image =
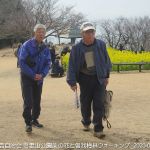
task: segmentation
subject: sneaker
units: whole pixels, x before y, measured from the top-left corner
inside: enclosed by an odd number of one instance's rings
[[[39,120],[32,120],[31,122],[32,126],[39,128],[42,128],[44,126],[37,121]]]
[[[32,126],[30,125],[26,125],[25,131],[29,133],[33,132],[32,131]]]
[[[105,137],[106,135],[102,132],[104,131],[99,131],[101,132],[94,132],[94,137],[100,138],[101,139]]]
[[[83,125],[84,129],[83,127],[83,131],[90,131],[90,125]]]

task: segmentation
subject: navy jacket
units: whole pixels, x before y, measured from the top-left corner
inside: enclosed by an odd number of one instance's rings
[[[67,81],[70,86],[74,86],[78,81],[79,83],[79,76],[80,70],[83,65],[85,60],[84,55],[85,51],[82,39],[81,41],[74,46],[73,46],[70,54],[69,63],[67,74]],[[111,62],[106,49],[106,45],[103,41],[96,39],[95,38],[95,43],[96,45],[94,51],[94,59],[96,67],[97,76],[100,83],[102,85],[106,78],[109,78],[110,71],[112,66],[111,63]]]
[[[29,40],[24,43],[20,49],[19,58],[19,63],[21,71],[21,73],[25,74],[27,76],[32,79],[34,79],[36,73],[37,74],[41,74],[43,78],[48,74],[50,67],[50,52],[48,48],[43,43],[42,49],[40,53],[37,53],[38,49],[37,43],[35,39],[33,38]],[[26,60],[27,56],[28,56],[30,55],[32,59],[35,63],[36,65],[33,67],[29,67],[27,64]]]

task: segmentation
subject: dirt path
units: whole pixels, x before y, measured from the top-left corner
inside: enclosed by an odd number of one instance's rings
[[[69,88],[65,81],[65,77],[63,78],[51,78],[48,76],[45,80],[43,91],[42,100],[42,110],[40,120],[45,126],[43,129],[33,129],[33,133],[29,135],[25,133],[24,127],[24,123],[22,117],[22,102],[19,79],[19,71],[16,67],[16,58],[12,57],[1,57],[0,60],[0,128],[0,143],[24,144],[37,143],[53,145],[52,147],[61,143],[69,143],[70,147],[72,142],[72,148],[67,149],[74,149],[75,145],[83,148],[79,149],[89,149],[83,147],[85,143],[93,144],[92,143],[98,144],[97,148],[92,147],[92,149],[108,149],[125,149],[125,145],[127,149],[138,148],[138,143],[143,143],[147,144],[150,143],[150,77],[150,73],[140,73],[136,72],[128,73],[112,73],[111,76],[110,83],[108,89],[114,90],[113,104],[110,119],[112,125],[112,129],[107,129],[104,122],[105,128],[106,138],[102,140],[93,137],[93,131],[89,132],[82,132],[82,126],[80,122],[81,118],[80,114],[80,110],[75,109],[74,104],[74,96],[72,92]],[[68,148],[64,146],[63,150]],[[129,145],[128,147],[127,142]]]

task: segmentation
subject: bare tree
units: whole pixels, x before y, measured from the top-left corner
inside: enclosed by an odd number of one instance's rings
[[[129,19],[121,17],[115,20],[105,20],[101,21],[100,26],[102,37],[111,47],[119,49],[119,48],[121,44],[122,48],[126,48],[135,51],[146,50],[144,49],[150,50],[150,19],[149,17],[137,18]]]
[[[74,12],[73,14],[73,6],[60,7],[59,3],[57,2],[60,0],[38,0],[34,1],[24,0],[24,4],[26,1],[26,10],[30,11],[32,15],[33,19],[32,23],[34,24],[38,23],[42,23],[46,25],[47,29],[49,32],[48,36],[52,34],[55,34],[59,36],[59,35],[67,32],[73,25],[77,25],[81,24],[82,21],[83,23],[84,18],[83,14],[79,13],[75,14]],[[31,16],[29,13],[27,16]],[[29,7],[27,4],[29,4],[30,3]],[[31,7],[32,5],[32,9],[30,9]]]
[[[13,36],[13,38],[18,39],[22,39],[20,38],[26,39],[32,36],[33,28],[37,23],[41,23],[46,25],[47,29],[49,32],[48,36],[52,34],[56,34],[58,36],[63,33],[65,33],[73,26],[77,26],[83,22],[84,18],[83,14],[79,13],[74,13],[73,10],[74,6],[70,6],[62,7],[58,1],[60,0],[0,0],[0,8],[4,8],[0,10],[0,24],[1,28],[0,28],[2,33],[5,33],[5,37],[8,34]]]

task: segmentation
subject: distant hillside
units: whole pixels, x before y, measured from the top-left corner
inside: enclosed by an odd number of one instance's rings
[[[19,28],[17,27],[17,23],[18,17],[23,11],[23,7],[20,0],[0,0],[0,48],[11,46],[17,39],[22,39],[20,38],[23,30]]]
[[[18,7],[18,6],[20,3],[19,1],[21,0],[0,0],[0,39],[9,38],[13,36],[12,33],[9,32],[8,27],[8,26],[12,20],[12,16],[15,11],[17,11]]]

